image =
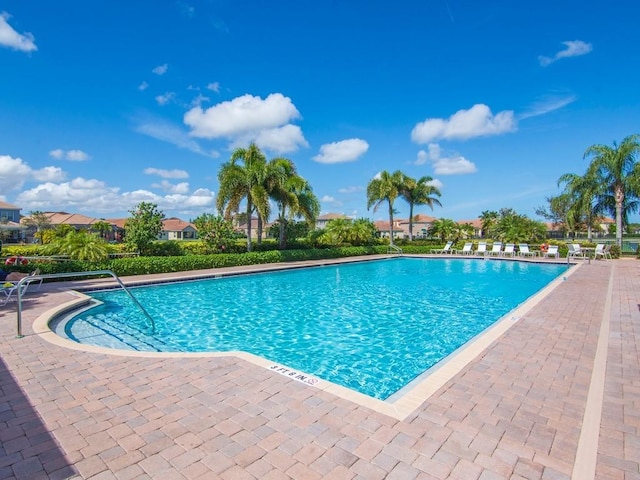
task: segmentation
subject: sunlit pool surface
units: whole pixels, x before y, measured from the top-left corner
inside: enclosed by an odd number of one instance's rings
[[[566,271],[567,265],[472,259],[423,259],[405,258],[371,261],[134,288],[132,292],[154,320],[156,329],[122,290],[92,293],[92,297],[105,303],[80,314],[54,328],[58,333],[78,342],[116,348],[147,351],[188,352],[245,351],[380,399],[386,399]]]

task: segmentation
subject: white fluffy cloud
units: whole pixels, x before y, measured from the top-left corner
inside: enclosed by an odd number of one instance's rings
[[[8,22],[10,15],[5,12],[0,12],[0,46],[4,46],[16,50],[26,52],[36,51],[37,49],[35,44],[34,37],[31,33],[26,33],[20,34],[10,26]]]
[[[213,83],[209,83],[206,88],[216,93],[219,93],[220,89],[220,85],[219,82],[211,82]]]
[[[33,169],[20,158],[14,158],[8,155],[0,155],[0,191],[6,192],[20,189],[26,181],[33,179],[37,181],[60,181],[64,179],[64,173],[60,168],[51,166],[45,167],[41,169]]]
[[[545,67],[563,58],[567,58],[571,57],[580,56],[590,53],[593,49],[592,45],[583,41],[577,40],[572,41],[561,42],[566,48],[558,52],[553,57],[539,56],[538,59],[541,66]]]
[[[261,147],[279,152],[289,152],[308,145],[299,127],[289,124],[294,120],[302,118],[290,99],[279,93],[269,94],[265,99],[247,94],[236,98],[230,101],[225,101],[204,110],[201,106],[196,106],[184,114],[184,123],[191,128],[190,136],[210,139],[219,138],[226,138],[237,144],[254,141]]]
[[[46,182],[24,191],[17,196],[15,203],[28,210],[62,210],[98,212],[107,214],[111,214],[115,211],[123,211],[132,209],[135,205],[143,201],[155,203],[160,210],[175,210],[185,212],[199,213],[203,207],[208,207],[214,205],[214,193],[206,189],[199,189],[190,194],[182,187],[175,188],[168,195],[160,195],[147,190],[139,190],[121,193],[119,187],[110,187],[103,182],[95,179],[86,179],[78,177],[68,182],[58,183]]]
[[[54,149],[49,152],[50,156],[59,160],[64,159],[72,161],[85,161],[90,159],[90,156],[85,152],[81,150],[74,149],[65,151],[61,149]]]
[[[313,158],[316,162],[328,164],[341,163],[354,161],[367,152],[369,147],[368,143],[362,139],[354,138],[322,145],[320,148],[320,153]]]
[[[173,194],[187,194],[189,191],[189,182],[182,182],[174,184],[166,180],[164,180],[159,183],[152,184],[152,187],[161,189],[166,192]]]
[[[414,164],[418,165],[422,165],[428,162],[432,163],[435,174],[442,175],[452,175],[473,173],[477,171],[475,164],[459,154],[454,154],[450,156],[443,156],[443,152],[441,148],[438,144],[428,144],[428,151],[422,150],[418,152],[417,158]]]
[[[144,173],[150,175],[156,175],[165,178],[179,179],[184,178],[189,178],[189,174],[186,171],[177,169],[169,170],[164,169],[160,169],[149,167],[144,170]]]
[[[158,66],[153,69],[152,68],[152,73],[156,74],[157,75],[163,75],[167,72],[168,68],[168,64],[164,63],[166,64],[160,65]]]
[[[419,144],[423,144],[440,139],[466,139],[483,136],[497,135],[517,130],[517,124],[513,111],[509,110],[500,112],[493,115],[489,107],[483,104],[477,104],[466,110],[460,110],[447,119],[437,118],[430,118],[416,125],[411,134],[412,141]]]

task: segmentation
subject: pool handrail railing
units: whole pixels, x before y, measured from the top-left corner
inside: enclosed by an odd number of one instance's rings
[[[17,284],[18,295],[17,296],[17,338],[22,338],[22,293],[23,289],[21,288],[23,284],[30,283],[34,281],[57,278],[75,277],[82,276],[89,276],[108,275],[112,276],[119,285],[142,311],[151,324],[152,332],[155,332],[155,323],[153,319],[146,310],[124,284],[118,276],[112,270],[97,270],[99,271],[70,272],[51,274],[44,274],[32,275],[22,278]]]

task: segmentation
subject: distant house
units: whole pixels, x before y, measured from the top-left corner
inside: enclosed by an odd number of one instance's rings
[[[346,215],[337,213],[328,213],[320,216],[316,218],[315,227],[318,230],[326,228],[327,224],[332,220],[339,219],[350,219]]]
[[[482,229],[482,220],[478,218],[474,219],[468,220],[460,220],[456,222],[461,226],[468,224],[473,227],[473,237],[478,238],[482,238],[484,233]]]
[[[162,222],[163,229],[158,238],[161,240],[195,240],[197,237],[197,230],[194,224],[187,222],[175,217],[165,218]]]
[[[389,230],[390,232],[389,222],[381,221],[374,222],[377,234],[380,238],[389,238]],[[394,226],[392,231],[394,239],[400,239],[405,237],[405,230],[399,226],[399,222],[394,221]]]
[[[430,229],[433,222],[437,220],[435,217],[419,214],[413,217],[412,228],[413,237],[416,238],[426,237],[429,229]],[[396,224],[403,232],[405,237],[409,238],[409,219],[399,219]]]
[[[20,214],[21,208],[5,202],[0,201],[0,241],[11,243],[16,243],[24,240],[24,232],[26,228],[20,224],[21,215]]]

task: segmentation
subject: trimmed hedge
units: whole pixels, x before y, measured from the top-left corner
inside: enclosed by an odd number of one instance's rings
[[[111,270],[119,276],[126,276],[187,271],[270,263],[303,261],[380,254],[387,253],[387,247],[381,246],[375,247],[354,247],[308,250],[287,250],[281,251],[275,250],[237,254],[192,255],[174,256],[154,256],[119,258],[96,262],[69,260],[60,262],[46,261],[35,261],[25,266],[10,268],[14,270],[27,272],[39,268],[42,274],[65,273],[104,270]]]

